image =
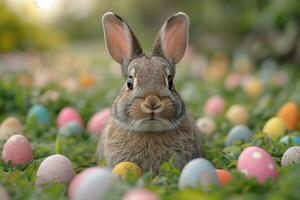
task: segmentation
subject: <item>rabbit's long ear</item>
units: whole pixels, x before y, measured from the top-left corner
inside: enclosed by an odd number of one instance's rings
[[[172,64],[176,64],[180,61],[184,54],[185,53],[188,41],[189,19],[189,18],[185,13],[179,12],[169,18],[162,26],[160,30],[154,43],[153,51],[153,55],[156,56],[160,56],[164,58]]]
[[[122,20],[122,18],[112,12],[108,12],[103,15],[102,20],[103,27],[105,40],[107,48],[112,58],[122,65],[130,62],[134,58],[144,53],[143,52],[137,39],[126,22]]]

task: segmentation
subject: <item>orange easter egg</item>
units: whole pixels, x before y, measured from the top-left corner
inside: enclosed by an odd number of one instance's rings
[[[280,109],[277,114],[277,118],[278,117],[283,121],[285,125],[288,130],[296,130],[299,120],[299,109],[296,103],[294,102],[289,102],[285,104],[280,108]]]
[[[225,186],[229,182],[232,180],[232,176],[231,176],[230,172],[226,171],[228,170],[217,169],[216,172],[217,175],[219,179],[219,181],[221,185],[221,186]]]
[[[90,74],[81,74],[80,79],[80,84],[82,88],[90,88],[94,83],[95,82],[93,76]]]

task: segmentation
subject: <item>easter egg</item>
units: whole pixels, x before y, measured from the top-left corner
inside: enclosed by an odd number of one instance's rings
[[[259,183],[263,183],[269,178],[273,180],[277,178],[278,174],[275,163],[274,162],[271,156],[263,149],[258,147],[252,146],[253,147],[249,147],[243,151],[240,155],[238,159],[237,167],[238,171],[242,173],[248,178],[250,178],[255,177]]]
[[[225,109],[225,103],[224,99],[220,96],[215,96],[213,97],[212,97],[206,101],[204,108],[205,113],[210,116],[215,116],[223,114],[223,113]]]
[[[231,145],[236,141],[242,141],[246,143],[250,141],[253,135],[253,132],[247,127],[243,125],[238,125],[231,129],[227,137],[226,142],[226,146],[230,146]]]
[[[129,162],[120,162],[113,168],[112,173],[117,175],[123,178],[127,178],[129,174],[131,174],[136,177],[138,177],[142,175],[142,171],[135,163]]]
[[[74,172],[71,161],[66,157],[62,155],[58,154],[56,154],[46,158],[40,165],[37,171],[36,177],[36,182],[35,182],[37,186],[40,186],[55,182],[60,183],[68,183],[72,180],[74,176]]]
[[[82,129],[83,127],[83,122],[81,117],[77,111],[73,108],[69,107],[66,107],[62,109],[58,115],[57,120],[57,124],[58,128],[61,128],[67,124],[67,123],[72,122],[78,123],[78,124]]]
[[[80,125],[78,123],[74,122],[70,122],[68,123],[64,126],[58,130],[58,133],[61,135],[65,136],[69,136],[73,135],[76,136],[80,136],[83,131],[82,127],[80,127]]]
[[[226,118],[234,125],[243,124],[247,124],[249,119],[249,115],[248,112],[244,106],[240,105],[232,105],[228,110],[226,114]]]
[[[2,156],[3,161],[7,164],[10,160],[11,161],[13,166],[22,165],[26,165],[30,163],[32,161],[33,157],[32,149],[31,145],[27,139],[27,138],[22,135],[12,135],[6,142],[3,147]]]
[[[4,187],[0,185],[0,199],[3,200],[9,200],[10,198],[7,192]]]
[[[180,176],[178,185],[179,189],[191,188],[195,188],[200,187],[207,190],[209,185],[219,185],[219,181],[214,167],[209,161],[203,158],[197,158],[192,160],[183,168],[183,169]]]
[[[79,79],[80,85],[83,88],[89,88],[93,85],[95,81],[94,82],[94,78],[91,74],[87,73],[82,73],[84,74],[81,74]]]
[[[2,123],[0,127],[0,140],[5,140],[9,138],[11,136],[16,134],[23,135],[24,133],[23,128],[21,124],[17,118],[13,117],[8,117],[10,118],[5,119]]]
[[[297,104],[294,102],[289,102],[285,104],[284,104],[280,109],[277,114],[277,117],[281,119],[284,123],[287,129],[290,130],[297,130],[297,128],[299,121],[299,110]]]
[[[208,117],[201,117],[203,118],[199,118],[196,123],[197,125],[197,126],[201,132],[202,133],[207,134],[205,135],[211,136],[214,132],[216,129],[216,125],[214,120]]]
[[[29,111],[27,116],[30,121],[33,118],[35,118],[36,122],[45,126],[49,126],[50,124],[50,116],[48,110],[42,105],[34,105]]]
[[[150,191],[146,189],[135,189],[133,190],[132,190],[128,192],[123,196],[122,200],[159,200],[159,197],[158,199],[157,195]]]
[[[232,176],[231,176],[230,172],[226,171],[228,170],[217,169],[216,172],[217,175],[221,186],[225,186],[226,185],[232,180]]]
[[[89,121],[87,127],[88,132],[92,135],[95,135],[101,133],[105,126],[108,122],[110,115],[110,110],[111,109],[107,108],[102,111],[94,114]]]
[[[298,145],[300,142],[300,137],[292,135],[291,136],[287,135],[283,137],[282,137],[279,142],[283,144],[284,144],[288,145],[289,143],[289,142],[290,137],[293,145]]]
[[[244,90],[248,96],[249,95],[251,97],[256,97],[260,95],[263,91],[263,86],[260,80],[259,80],[255,78],[250,78],[250,79],[246,81],[243,85]]]
[[[284,122],[279,118],[278,117],[274,117],[267,121],[263,128],[263,133],[265,133],[269,138],[274,139],[275,139],[285,134],[286,129],[285,126]]]
[[[300,147],[290,147],[292,148],[287,149],[283,155],[281,161],[281,166],[286,167],[284,166],[296,164],[300,163]]]
[[[241,81],[241,76],[237,73],[233,73],[229,74],[225,81],[225,88],[228,90],[233,90],[239,86]]]
[[[68,190],[68,194],[69,200],[80,200],[84,199],[95,200],[99,200],[103,199],[104,194],[110,189],[115,178],[109,169],[97,167],[94,167],[86,169],[77,175],[75,177],[70,184]]]

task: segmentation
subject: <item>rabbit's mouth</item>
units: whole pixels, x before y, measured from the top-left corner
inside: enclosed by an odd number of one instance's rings
[[[170,127],[172,127],[170,122],[167,120],[153,116],[151,116],[151,117],[136,121],[132,127],[131,126],[131,130],[135,131],[150,132],[159,132],[163,131],[170,130]]]

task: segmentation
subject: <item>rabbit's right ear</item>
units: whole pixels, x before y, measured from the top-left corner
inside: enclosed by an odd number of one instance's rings
[[[127,23],[123,21],[121,17],[111,12],[108,12],[103,15],[102,20],[103,28],[104,32],[104,36],[107,48],[112,58],[122,65],[126,65],[134,58],[144,53],[143,52],[138,41],[133,33]]]

